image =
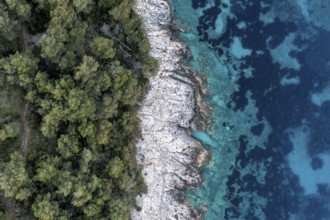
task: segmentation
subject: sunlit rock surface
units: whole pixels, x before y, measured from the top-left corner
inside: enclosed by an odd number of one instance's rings
[[[132,210],[132,219],[139,219],[156,220],[163,219],[191,219],[195,218],[195,213],[184,201],[183,195],[180,190],[188,186],[195,186],[201,183],[202,179],[193,165],[196,161],[196,152],[201,148],[200,144],[188,135],[184,128],[190,128],[192,119],[195,117],[195,103],[194,92],[191,81],[176,74],[181,66],[181,57],[184,47],[178,42],[172,40],[169,29],[170,19],[170,8],[166,1],[162,0],[136,0],[135,10],[143,19],[148,35],[151,46],[151,55],[158,59],[160,66],[159,71],[155,77],[151,79],[150,88],[142,104],[139,114],[141,121],[142,138],[137,144],[137,158],[138,162],[143,168],[143,173],[148,190],[148,192],[137,198],[138,204],[143,210],[139,212]],[[173,76],[180,79],[181,80],[174,79]]]

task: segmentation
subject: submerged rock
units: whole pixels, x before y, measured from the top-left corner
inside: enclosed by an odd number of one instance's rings
[[[204,163],[203,157],[206,157],[206,153],[202,149],[200,143],[191,137],[187,131],[193,127],[196,106],[195,93],[193,86],[193,82],[189,79],[175,73],[181,70],[182,53],[185,49],[183,45],[171,38],[170,26],[171,20],[170,7],[165,0],[136,0],[135,10],[143,19],[151,46],[151,55],[159,61],[160,66],[157,75],[150,80],[150,88],[143,102],[138,114],[141,120],[141,125],[142,139],[137,142],[137,161],[142,167],[142,171],[148,191],[137,198],[138,205],[142,208],[142,211],[132,210],[131,214],[133,219],[146,219],[150,220],[171,219],[196,219],[196,213],[185,201],[185,197],[181,190],[191,186],[196,186],[202,183],[202,178],[195,167]],[[198,152],[203,152],[202,156],[198,156]]]

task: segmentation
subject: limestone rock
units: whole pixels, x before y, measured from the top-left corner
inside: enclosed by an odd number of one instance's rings
[[[190,128],[195,114],[194,110],[196,105],[192,83],[189,79],[178,75],[176,71],[180,70],[184,46],[178,42],[172,40],[169,28],[171,20],[170,8],[166,0],[136,0],[135,10],[143,19],[151,46],[151,55],[158,59],[160,66],[159,71],[156,76],[151,79],[149,92],[146,95],[138,114],[141,120],[142,139],[137,142],[137,161],[142,166],[142,170],[148,190],[148,192],[137,198],[138,204],[143,210],[139,212],[133,209],[131,213],[133,219],[140,220],[185,219],[194,219],[196,214],[194,210],[186,203],[183,195],[180,190],[190,186],[195,186],[202,183],[202,178],[195,168],[197,154],[201,148],[200,144],[189,135],[185,128]],[[182,80],[174,79],[178,78]]]

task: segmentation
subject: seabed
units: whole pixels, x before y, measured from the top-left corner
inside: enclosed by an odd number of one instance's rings
[[[205,179],[203,185],[196,189],[187,192],[189,202],[197,209],[206,208],[205,219],[259,219],[310,220],[330,219],[330,137],[329,133],[330,123],[330,1],[318,0],[309,1],[303,0],[235,1],[225,0],[196,0],[188,1],[171,0],[174,22],[186,31],[176,33],[178,38],[188,44],[192,57],[185,62],[198,72],[207,72],[207,81],[204,85],[209,92],[203,98],[212,108],[212,113],[208,120],[206,131],[196,131],[192,135],[201,141],[212,153],[212,161],[205,167],[200,170]]]

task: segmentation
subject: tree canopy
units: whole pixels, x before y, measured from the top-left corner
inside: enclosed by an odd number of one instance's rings
[[[157,61],[148,55],[149,45],[141,20],[132,9],[132,0],[6,0],[0,3],[0,106],[6,106],[6,111],[0,111],[0,205],[10,200],[10,207],[0,208],[0,217],[14,215],[18,219],[24,216],[43,220],[88,219],[111,219],[116,220],[129,219],[129,210],[136,205],[134,198],[145,189],[140,170],[135,161],[135,140],[139,134],[138,119],[136,115],[138,104],[148,87],[148,79],[157,69]]]

